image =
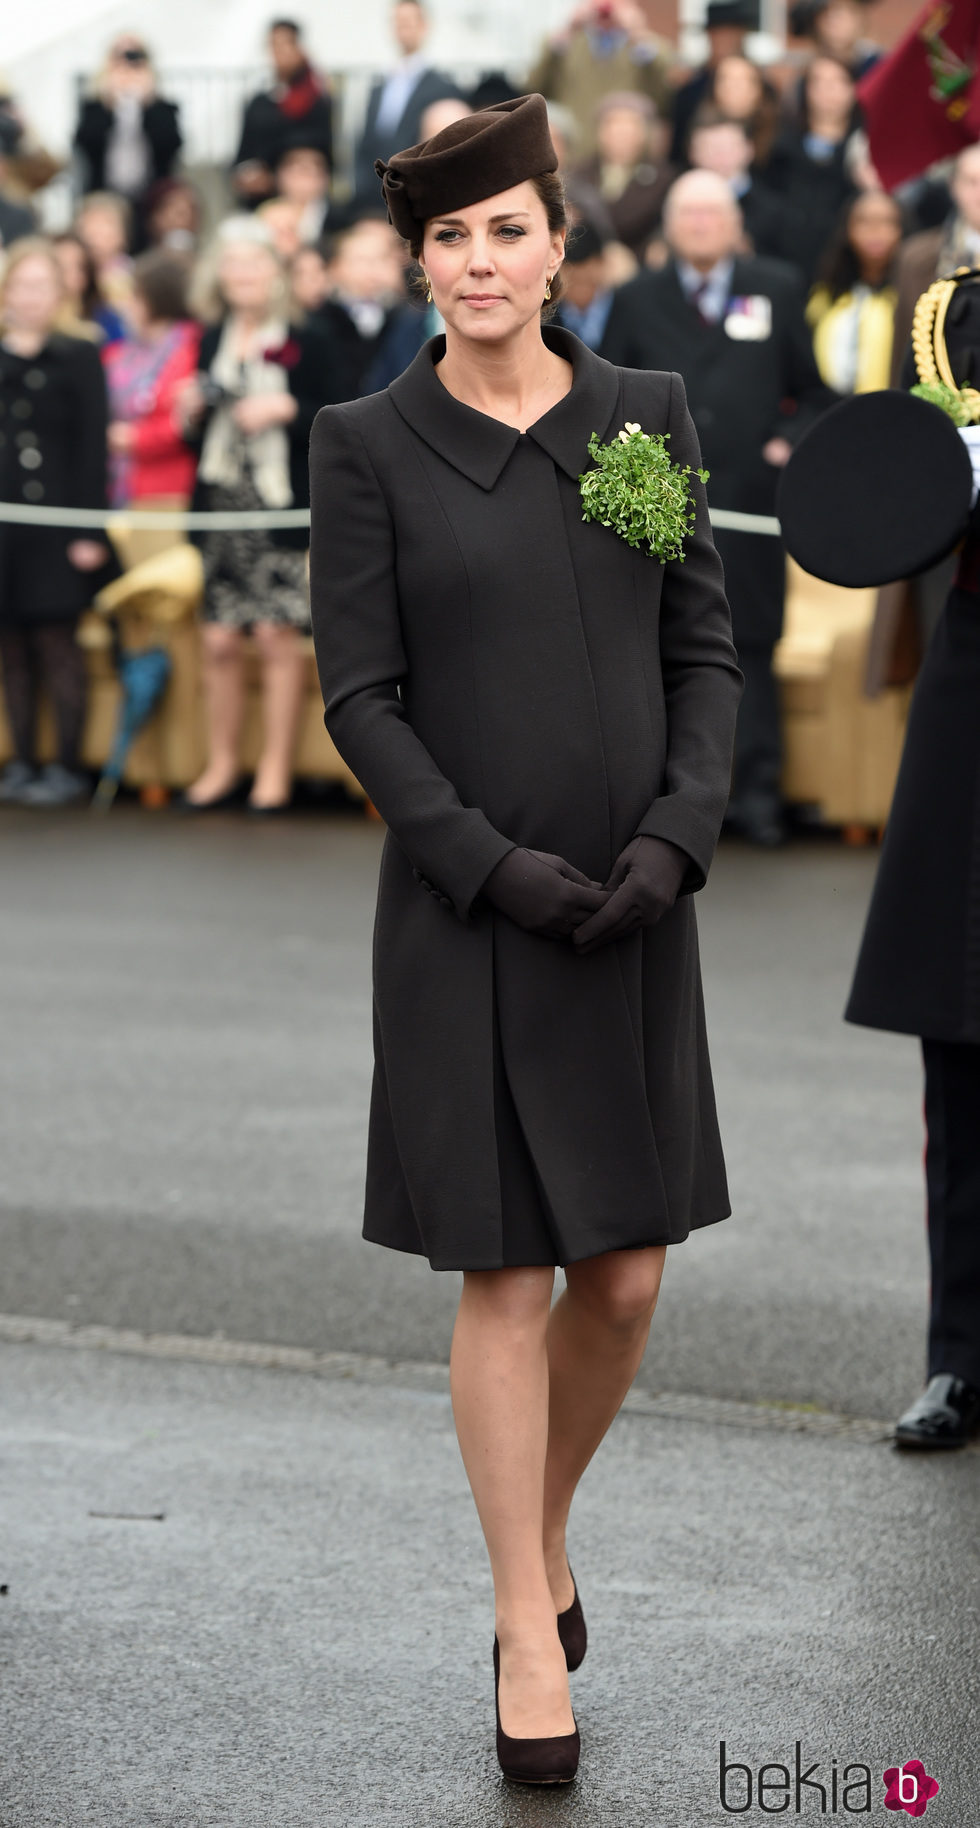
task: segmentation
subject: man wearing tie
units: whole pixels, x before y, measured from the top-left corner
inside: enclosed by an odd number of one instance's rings
[[[778,475],[800,434],[835,397],[820,381],[805,320],[803,288],[786,264],[740,253],[742,215],[728,183],[714,172],[692,171],[678,179],[664,202],[664,231],[671,257],[663,269],[644,271],[615,295],[600,353],[618,365],[676,371],[682,375],[709,479],[707,489],[710,506],[772,516]],[[772,673],[772,652],[782,630],[785,554],[778,537],[717,530],[715,538],[725,566],[726,586],[745,689],[738,718],[730,821],[752,842],[774,846],[784,835],[780,789],[781,749],[778,696]]]
[[[372,83],[363,129],[355,151],[355,198],[359,205],[366,199],[377,208],[378,182],[374,167],[375,158],[388,159],[395,151],[420,142],[422,115],[431,103],[459,95],[458,85],[428,64],[424,48],[429,29],[429,19],[422,0],[395,0],[391,17],[393,35],[400,51],[399,61],[389,75]]]

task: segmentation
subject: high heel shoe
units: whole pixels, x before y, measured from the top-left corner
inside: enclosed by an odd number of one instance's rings
[[[504,1776],[512,1782],[543,1785],[553,1785],[572,1781],[576,1774],[580,1753],[580,1737],[577,1725],[571,1733],[555,1736],[526,1738],[510,1736],[503,1732],[500,1721],[499,1696],[500,1653],[498,1639],[495,1634],[493,1652],[495,1684],[496,1746],[498,1761]]]
[[[557,1614],[558,1634],[565,1652],[567,1669],[571,1672],[579,1667],[584,1658],[587,1646],[587,1630],[574,1576],[569,1566],[569,1572],[572,1576],[574,1594],[573,1601],[567,1609]]]

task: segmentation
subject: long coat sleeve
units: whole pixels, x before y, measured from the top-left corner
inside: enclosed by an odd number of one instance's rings
[[[668,837],[690,856],[685,889],[704,883],[727,800],[739,680],[722,577],[700,484],[695,528],[684,561],[665,565],[583,517],[579,485],[591,432],[610,438],[629,420],[670,435],[673,458],[697,464],[698,451],[679,376],[616,371],[567,332],[550,328],[545,340],[573,366],[572,390],[524,434],[453,399],[433,368],[443,340],[434,338],[385,393],[321,411],[311,438],[311,612],[327,729],[386,821],[374,936],[375,1071],[370,1115],[364,1237],[427,1255],[433,1268],[567,1261],[620,1245],[676,1241],[729,1212],[705,1041],[693,900],[687,893],[661,922],[579,958],[570,942],[528,933],[499,913],[479,891],[496,862],[515,844],[556,852],[600,882],[636,832]]]

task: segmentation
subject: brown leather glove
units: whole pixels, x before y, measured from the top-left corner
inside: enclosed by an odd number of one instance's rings
[[[558,855],[516,846],[500,860],[483,883],[482,891],[493,905],[525,930],[552,937],[568,937],[579,924],[600,910],[608,898],[607,891]]]
[[[637,927],[655,925],[675,901],[690,860],[685,852],[668,841],[641,834],[630,841],[616,860],[605,887],[609,894],[604,906],[576,929],[572,939],[576,950],[584,955],[601,945],[623,937]]]

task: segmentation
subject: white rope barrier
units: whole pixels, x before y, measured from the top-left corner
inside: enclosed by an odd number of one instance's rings
[[[41,527],[59,527],[81,531],[96,532],[115,527],[137,530],[170,531],[226,531],[304,528],[310,525],[309,509],[216,511],[111,509],[81,509],[0,502],[0,523]],[[712,526],[718,529],[780,537],[780,523],[775,517],[750,514],[732,510],[709,509]]]

